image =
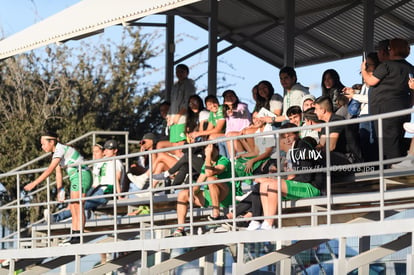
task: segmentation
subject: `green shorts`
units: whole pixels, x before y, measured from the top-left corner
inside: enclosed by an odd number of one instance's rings
[[[313,186],[313,185],[309,183],[305,183],[291,180],[286,180],[287,190],[287,195],[283,197],[283,200],[293,200],[302,198],[306,198],[318,196],[320,195],[320,190]]]
[[[253,172],[246,172],[245,170],[246,166],[245,165],[248,160],[255,158],[255,156],[251,156],[253,157],[245,157],[237,158],[235,162],[235,172],[238,177],[252,176],[256,170],[262,166],[269,158],[257,161],[253,164],[252,171]],[[248,179],[247,179],[243,181],[246,182],[244,183],[251,185],[253,181],[254,180]]]
[[[171,126],[170,125],[169,141],[172,143],[174,143],[186,140],[185,129],[185,124],[175,124]]]
[[[232,205],[232,190],[231,183],[226,183],[229,189],[229,193],[228,194],[223,201],[220,202],[219,206],[222,207],[227,207],[231,205]],[[204,189],[203,192],[203,194],[205,199],[204,206],[202,207],[207,207],[212,206],[212,203],[210,193],[208,189]],[[240,195],[237,189],[236,187],[236,195]]]
[[[92,176],[90,171],[82,169],[81,175],[82,181],[82,193],[86,193],[90,188],[92,185]],[[79,191],[79,174],[76,170],[76,172],[71,174],[69,178],[70,180],[70,190],[73,191]]]

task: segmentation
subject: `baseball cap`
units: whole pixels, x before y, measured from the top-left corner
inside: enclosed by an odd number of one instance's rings
[[[104,145],[104,149],[118,149],[118,144],[116,140],[107,140]]]
[[[155,140],[156,138],[155,134],[151,133],[146,133],[142,138],[142,140],[147,139],[151,140]]]

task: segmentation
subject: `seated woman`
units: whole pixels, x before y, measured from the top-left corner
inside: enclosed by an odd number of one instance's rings
[[[210,95],[205,98],[205,103],[207,108],[210,112],[208,120],[208,125],[206,130],[199,131],[195,131],[187,136],[194,140],[198,137],[203,136],[207,136],[211,140],[224,135],[225,130],[226,126],[226,122],[223,110],[223,106],[220,106],[217,97],[213,95]]]
[[[192,95],[189,99],[187,111],[186,130],[187,142],[191,143],[202,140],[201,136],[198,137],[198,140],[195,140],[190,137],[190,134],[196,131],[202,131],[207,129],[210,112],[204,108],[203,101],[199,95]]]
[[[273,134],[268,136],[260,136],[254,137],[254,143],[253,147],[244,139],[238,140],[245,149],[245,153],[240,154],[236,157],[235,168],[236,175],[240,177],[247,176],[255,174],[260,174],[267,173],[266,166],[267,162],[272,154],[275,144],[275,140]],[[257,113],[253,113],[253,123],[257,128],[256,133],[261,133],[271,131],[273,130],[272,125],[265,123]],[[246,183],[251,183],[251,180],[247,180]]]
[[[226,90],[223,94],[224,102],[223,106],[224,112],[226,119],[226,126],[225,137],[235,136],[240,136],[240,131],[247,127],[251,124],[251,115],[248,109],[247,104],[241,102],[233,90]],[[226,144],[227,157],[230,155],[227,153],[231,151],[231,143],[229,140]],[[219,144],[220,147],[225,142]]]
[[[264,115],[263,120],[268,123],[278,123],[275,125],[280,125],[279,121],[280,122],[284,120],[284,116],[281,116],[282,112],[283,104],[283,97],[275,92],[274,88],[270,82],[265,80],[261,80],[258,85],[258,92],[257,96],[256,105],[254,111],[260,113]]]

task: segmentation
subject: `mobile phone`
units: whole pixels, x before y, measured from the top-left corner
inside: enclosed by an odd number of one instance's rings
[[[409,75],[409,79],[410,79],[414,78],[414,77],[413,73],[409,73],[408,77]]]
[[[363,61],[366,61],[366,53],[367,52],[363,51]]]

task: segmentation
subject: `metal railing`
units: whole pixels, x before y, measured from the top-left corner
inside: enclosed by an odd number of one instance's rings
[[[312,219],[310,226],[318,226],[317,218],[326,217],[326,225],[333,224],[332,217],[339,215],[378,212],[380,216],[380,221],[385,220],[385,211],[407,209],[414,208],[414,190],[410,188],[400,191],[387,191],[385,177],[405,174],[412,175],[412,170],[398,170],[386,169],[385,165],[400,161],[406,158],[386,160],[382,159],[382,148],[379,146],[380,160],[374,162],[350,164],[337,167],[330,164],[329,155],[327,153],[326,167],[304,171],[295,171],[295,174],[310,173],[325,171],[327,182],[325,195],[311,199],[304,199],[309,202],[301,204],[312,208],[309,212],[282,213],[288,204],[283,202],[281,192],[278,193],[278,212],[275,216],[265,217],[243,218],[247,220],[270,218],[277,219],[279,228],[283,227],[283,222],[288,219],[303,217]],[[185,226],[190,228],[190,235],[195,235],[198,227],[212,226],[218,223],[228,222],[233,225],[232,230],[236,232],[236,222],[243,220],[234,215],[232,219],[217,221],[200,220],[193,204],[192,189],[196,186],[200,186],[222,182],[232,182],[232,193],[235,194],[235,182],[262,177],[270,177],[278,179],[279,190],[281,190],[280,180],[292,172],[278,171],[272,174],[237,177],[234,166],[235,159],[231,156],[231,178],[201,183],[194,183],[191,179],[188,185],[182,185],[154,188],[151,183],[147,190],[141,190],[117,194],[114,187],[114,193],[95,197],[93,198],[106,198],[111,201],[112,213],[97,219],[97,223],[105,221],[112,225],[111,229],[98,230],[94,232],[84,232],[80,234],[82,241],[87,237],[101,236],[106,234],[113,236],[115,243],[121,234],[135,232],[140,235],[149,232],[149,239],[156,239],[156,232],[162,230],[171,230],[179,226]],[[366,195],[350,195],[342,198],[337,202],[332,189],[332,172],[338,169],[361,169],[377,165],[378,169],[361,173],[361,178],[377,178],[379,182],[379,191],[371,192]],[[300,130],[321,128],[325,128],[328,136],[330,127],[341,125],[352,124],[375,120],[379,120],[379,138],[383,137],[381,121],[390,117],[405,115],[411,113],[413,109],[391,113],[316,125],[284,129],[235,137],[225,137],[215,140],[178,146],[173,149],[188,150],[190,157],[193,150],[197,147],[213,143],[224,142],[244,138],[250,138],[273,135],[276,141],[276,151],[279,152],[279,141],[282,134]],[[46,185],[28,194],[34,197],[45,191],[47,199],[43,202],[22,204],[19,189],[23,178],[27,175],[40,173],[46,169],[21,170],[34,162],[30,162],[7,173],[1,174],[0,178],[11,177],[16,177],[16,182],[18,198],[14,202],[1,207],[0,211],[16,211],[16,221],[20,221],[22,209],[28,207],[37,207],[51,210],[58,202],[50,197],[50,187],[53,183],[48,179]],[[2,239],[1,242],[12,244],[10,248],[20,249],[27,242],[46,241],[48,247],[53,246],[53,239],[64,237],[68,234],[52,234],[56,225],[41,220],[21,229],[18,223],[17,231]],[[158,192],[190,188],[190,198],[188,220],[185,224],[179,225],[175,222],[176,216],[175,212],[166,212],[159,217],[154,208],[157,203]],[[133,197],[138,195],[142,198],[131,199],[133,204],[149,204],[151,213],[147,216],[137,217],[119,217],[118,208],[123,202],[120,196],[126,196]],[[97,160],[86,161],[81,165],[91,165],[104,161],[110,161],[115,165],[115,160],[122,160],[127,164],[129,159],[142,156],[168,152],[172,148],[165,148],[145,152],[129,153],[126,145],[126,155]],[[76,142],[92,136],[94,145],[96,135],[114,135],[114,132],[90,132],[70,143]],[[31,229],[35,231],[40,229],[46,232],[45,236],[36,236],[24,237],[19,233]],[[136,220],[136,228],[121,228],[122,219]],[[353,208],[335,209],[333,205],[338,202],[345,204],[354,204]],[[69,199],[64,202],[68,203],[76,201],[83,205],[88,197],[74,200]],[[387,205],[387,201],[394,201],[398,199],[407,199],[404,203]],[[191,156],[189,162],[189,179],[193,177]],[[277,167],[282,167],[280,153],[277,157]],[[236,197],[232,196],[232,209],[236,208]],[[115,132],[115,133],[125,134],[125,143],[129,144],[128,135],[124,132]],[[149,168],[152,172],[153,165],[151,156],[149,159]],[[230,151],[234,153],[234,146],[232,141]],[[153,175],[151,172],[148,180],[152,182]],[[323,211],[314,206],[323,206]],[[359,207],[360,202],[368,204]],[[329,149],[329,139],[325,147]],[[159,223],[164,219],[165,224]]]

